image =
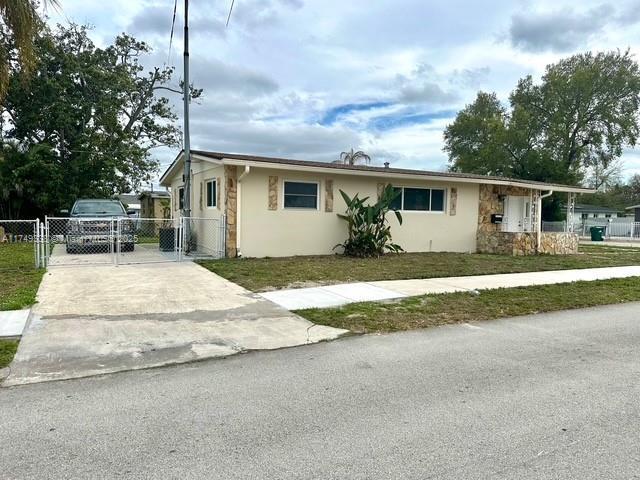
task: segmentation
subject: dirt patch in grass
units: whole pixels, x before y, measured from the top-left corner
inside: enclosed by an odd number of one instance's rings
[[[500,255],[449,253],[414,253],[392,254],[372,259],[356,259],[335,255],[274,258],[248,258],[201,261],[201,265],[219,275],[256,292],[287,288],[293,288],[351,282],[476,275],[617,266],[640,265],[640,249],[591,245],[580,246],[581,253],[576,255],[540,256],[519,257]]]
[[[390,302],[368,302],[347,305],[339,308],[298,310],[297,313],[315,323],[350,330],[357,333],[392,332],[456,323],[478,321],[546,312],[636,301],[640,301],[640,277],[633,278],[502,289],[480,291],[479,295],[468,293],[455,293],[412,297]]]
[[[0,244],[0,310],[16,310],[35,304],[35,298],[44,270],[34,268],[34,248],[32,243],[17,243],[15,244]]]
[[[14,357],[18,347],[18,340],[4,340],[0,339],[0,369],[6,367],[10,364]]]

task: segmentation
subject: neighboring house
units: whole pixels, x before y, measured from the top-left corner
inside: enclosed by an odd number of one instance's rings
[[[133,194],[121,194],[117,197],[128,211],[134,211],[128,216],[135,217],[140,217],[140,211],[141,207],[137,195]]]
[[[630,221],[636,222],[640,222],[640,205],[632,205],[634,206],[627,207],[626,210],[631,211],[633,215],[631,220]]]
[[[347,234],[347,224],[336,215],[345,213],[346,205],[340,194],[341,189],[351,196],[357,193],[374,201],[385,184],[391,184],[402,192],[397,204],[404,215],[401,227],[395,218],[390,218],[393,240],[407,251],[418,252],[437,251],[506,253],[510,254],[553,253],[569,253],[577,251],[577,234],[541,232],[541,197],[553,192],[567,192],[569,204],[573,203],[576,193],[593,193],[592,189],[479,175],[305,161],[201,151],[194,151],[192,155],[191,188],[191,217],[218,219],[226,224],[226,253],[230,258],[239,255],[253,257],[328,254],[335,253],[334,246],[344,241]],[[183,156],[181,152],[163,175],[160,184],[171,189],[173,216],[179,216],[184,202],[183,175]]]
[[[140,204],[140,218],[159,219],[164,219],[162,201],[165,200],[171,201],[171,194],[167,191],[143,191],[138,196]]]
[[[582,204],[575,204],[574,213],[572,220],[574,224],[583,223],[588,220],[599,219],[611,219],[619,217],[618,210],[611,208],[599,206]]]

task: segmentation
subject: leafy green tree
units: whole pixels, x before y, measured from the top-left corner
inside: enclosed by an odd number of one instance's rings
[[[105,48],[97,48],[90,39],[86,27],[71,25],[41,35],[34,44],[39,60],[30,82],[21,81],[18,70],[12,72],[7,95],[2,104],[2,150],[0,154],[0,206],[4,217],[50,214],[70,205],[77,197],[107,196],[129,191],[148,181],[157,170],[157,163],[150,153],[155,147],[179,145],[181,136],[169,99],[163,93],[169,91],[181,92],[170,86],[173,69],[168,67],[146,70],[142,64],[150,49],[146,44],[124,34],[117,37],[113,44]],[[191,88],[191,97],[198,97],[202,91]],[[46,177],[31,174],[37,170],[47,173]]]
[[[625,147],[635,146],[639,135],[638,113],[640,106],[640,69],[628,51],[622,52],[593,53],[575,55],[547,67],[541,83],[535,84],[531,76],[521,79],[510,97],[508,110],[501,105],[494,94],[479,93],[474,103],[466,107],[444,131],[445,151],[449,154],[450,168],[457,171],[508,176],[534,180],[577,184],[581,182],[590,169],[606,170],[620,157]]]
[[[453,161],[450,168],[454,171],[471,172],[486,175],[504,176],[510,174],[509,160],[509,153],[506,147],[507,128],[506,124],[507,112],[498,99],[495,93],[479,92],[475,101],[459,112],[454,123],[448,126],[444,133],[445,143],[445,150]]]
[[[393,210],[400,224],[402,224],[402,217],[399,211],[392,209],[393,201],[400,195],[400,191],[395,191],[391,185],[387,185],[374,205],[365,204],[370,197],[360,198],[357,193],[352,199],[342,189],[340,192],[347,206],[346,213],[337,215],[348,223],[348,239],[334,248],[342,247],[346,256],[361,257],[376,257],[388,252],[398,253],[403,251],[402,247],[392,242],[390,227],[387,218],[387,213]]]

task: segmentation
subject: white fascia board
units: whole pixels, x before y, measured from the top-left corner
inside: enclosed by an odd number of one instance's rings
[[[174,161],[162,176],[159,181],[160,184],[164,186],[170,186],[170,182],[167,182],[167,180],[173,178],[176,173],[175,171],[177,167],[183,165],[184,154],[181,153]],[[211,158],[197,154],[191,154],[192,162],[196,163],[202,161],[218,165],[222,165],[224,163],[220,160]]]
[[[246,166],[278,170],[297,171],[338,175],[374,177],[417,180],[438,182],[459,183],[484,184],[519,187],[542,191],[548,191],[574,193],[593,193],[596,191],[586,188],[555,185],[550,184],[544,185],[539,185],[509,180],[467,178],[463,177],[403,173],[360,170],[355,170],[337,169],[329,167],[294,165],[274,162],[274,163],[230,159],[224,158],[221,162],[226,165]]]

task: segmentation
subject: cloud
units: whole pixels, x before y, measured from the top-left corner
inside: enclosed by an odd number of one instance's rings
[[[253,153],[258,154],[324,161],[336,159],[345,148],[358,147],[362,140],[359,134],[349,129],[340,126],[302,125],[295,122],[278,121],[274,122],[253,121],[247,122],[235,122],[219,121],[214,117],[193,123],[192,127],[194,148],[209,149],[228,152]]]
[[[192,57],[191,66],[192,82],[199,88],[203,88],[205,96],[227,95],[232,94],[237,96],[254,97],[271,94],[277,91],[279,86],[271,77],[248,68],[238,65],[225,63],[217,59],[211,58]]]
[[[425,81],[420,83],[409,83],[402,86],[400,92],[400,101],[408,103],[448,104],[456,101],[458,98],[457,94],[443,90],[436,82]]]
[[[514,47],[531,52],[538,52],[549,50],[559,52],[568,51],[582,46],[595,35],[601,32],[605,26],[616,18],[616,12],[612,6],[604,4],[581,13],[575,11],[574,7],[567,7],[553,11],[543,12],[525,12],[514,14],[511,18],[509,33],[510,42]]]
[[[147,7],[134,16],[126,29],[136,34],[156,36],[163,38],[168,42],[172,24],[173,10],[169,5],[158,5]],[[202,11],[195,10],[195,12],[190,14],[190,36],[198,36],[202,35],[207,36],[214,35],[218,37],[224,37],[226,33],[225,27],[225,23],[222,19],[223,15],[221,12],[216,15],[210,15],[207,9],[207,14],[203,14]],[[182,13],[179,9],[176,16],[176,21],[174,27],[174,40],[182,36],[183,26]]]
[[[153,7],[148,7],[138,14],[134,16],[128,28],[131,31],[137,33],[148,33],[168,35],[170,31],[172,22],[172,13],[169,9],[162,7],[157,6]]]
[[[418,63],[408,75],[400,74],[396,76],[395,85],[399,92],[398,97],[398,101],[402,103],[414,104],[418,103],[436,105],[444,105],[453,103],[458,99],[458,95],[454,92],[445,90],[440,83],[445,83],[450,79],[449,75],[440,75],[432,65],[425,63]]]
[[[330,125],[334,124],[339,120],[343,119],[350,114],[354,112],[363,112],[380,109],[392,105],[388,102],[369,102],[371,103],[349,104],[339,105],[329,109],[319,121],[320,125]]]
[[[368,125],[370,129],[383,130],[395,129],[408,126],[427,124],[436,120],[455,118],[456,110],[441,110],[443,111],[423,112],[404,112],[387,115],[383,115],[373,118]]]

